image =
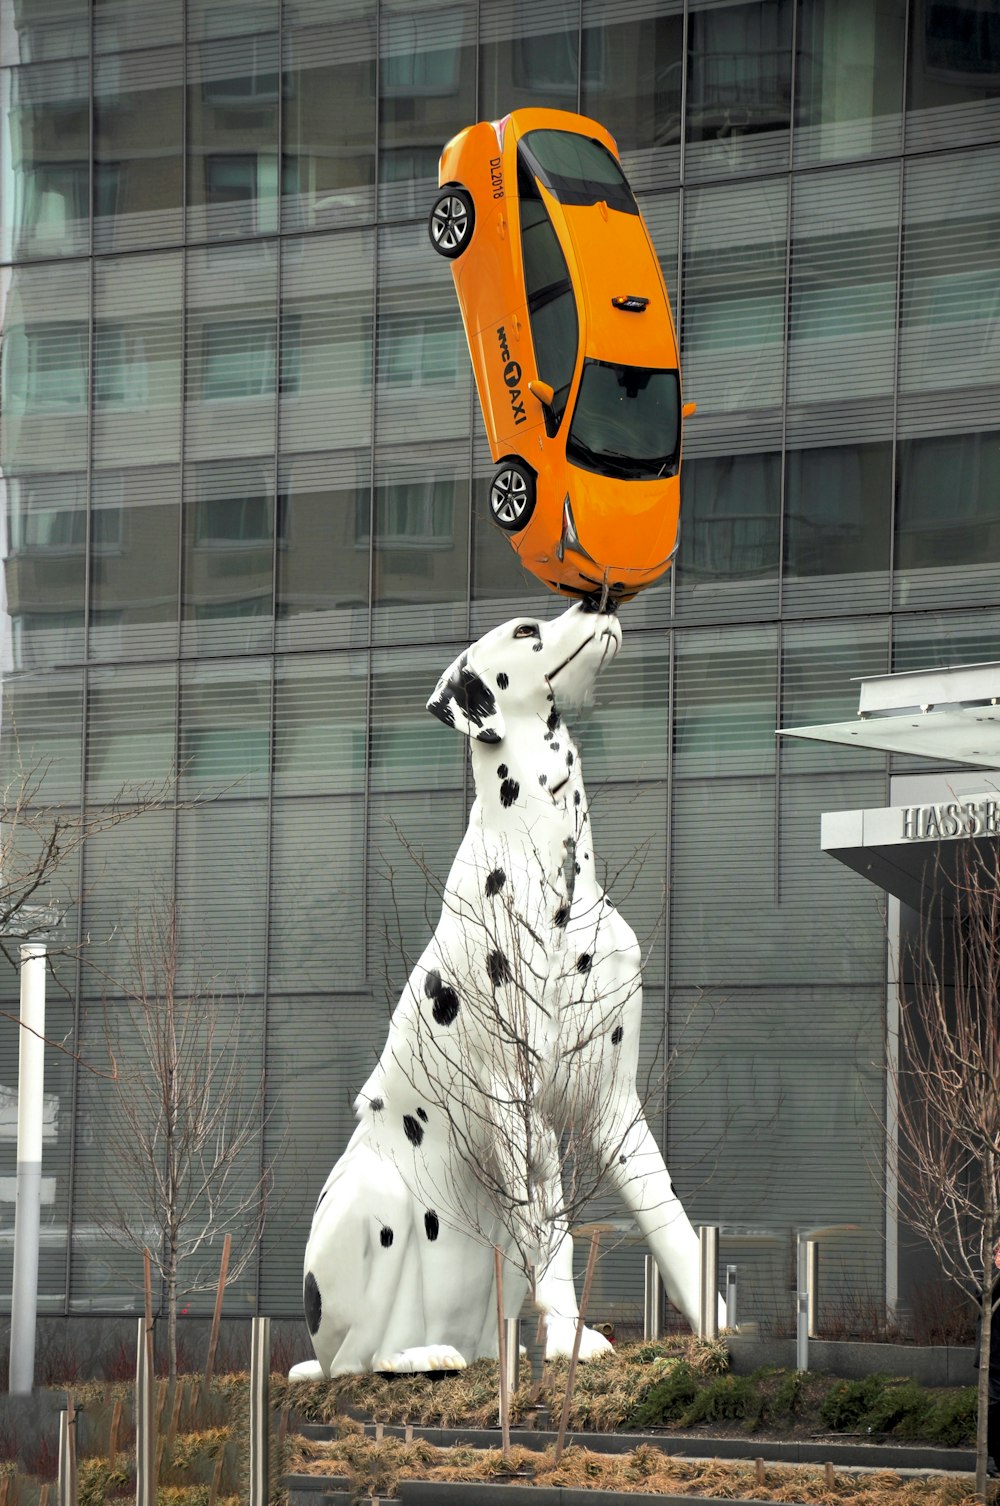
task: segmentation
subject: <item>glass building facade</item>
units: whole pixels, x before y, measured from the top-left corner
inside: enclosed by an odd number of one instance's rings
[[[459,842],[470,795],[464,746],[423,711],[439,673],[469,640],[512,614],[559,611],[487,520],[488,454],[449,270],[432,253],[425,228],[442,143],[466,125],[532,103],[583,111],[612,130],[661,257],[682,343],[685,395],[699,405],[686,431],[681,555],[668,581],[622,609],[625,645],[582,736],[598,849],[645,950],[645,1065],[654,1080],[676,1050],[675,1080],[650,1113],[692,1220],[723,1224],[722,1259],[741,1265],[744,1317],[790,1316],[788,1231],[826,1227],[824,1303],[845,1308],[885,1291],[885,1212],[878,1184],[887,945],[878,892],[819,853],[820,812],[885,804],[898,759],[825,745],[780,745],[774,729],[852,715],[857,675],[1000,658],[1000,16],[991,0],[149,0],[1,0],[0,9],[4,658],[0,753],[42,770],[45,801],[90,806],[179,768],[179,800],[110,831],[61,868],[55,888],[78,897],[65,926],[90,944],[56,958],[49,1031],[91,1062],[100,1052],[135,900],[176,900],[184,980],[210,977],[242,1017],[242,1047],[266,1073],[265,1155],[276,1155],[277,1195],[264,1243],[236,1284],[247,1310],[295,1314],[312,1202],[352,1128],[351,1101],[382,1044],[395,994],[428,926],[424,863],[443,876]],[[137,1301],[125,1260],[97,1237],[106,1084],[69,1053],[49,1051],[40,1306],[50,1312],[119,1311]],[[603,1260],[597,1306],[622,1320],[641,1313],[641,1252],[626,1244]],[[0,1293],[9,1294],[15,1148],[11,1110],[0,1143]],[[0,1021],[0,1092],[16,1095],[17,1028]],[[17,977],[6,971],[0,1005],[16,1007]]]

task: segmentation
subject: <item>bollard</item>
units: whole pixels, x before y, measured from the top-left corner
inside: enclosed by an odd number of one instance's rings
[[[654,1256],[646,1254],[644,1265],[644,1321],[643,1336],[647,1341],[660,1339],[662,1330],[662,1280]]]
[[[521,1338],[520,1333],[520,1318],[507,1318],[505,1322],[505,1354],[507,1377],[507,1389],[508,1397],[512,1396],[517,1389],[519,1383]]]
[[[811,1242],[799,1234],[796,1238],[796,1369],[801,1372],[807,1371],[809,1367],[809,1251],[808,1247]]]
[[[249,1477],[249,1506],[268,1506],[270,1492],[269,1469],[269,1431],[270,1417],[269,1394],[270,1366],[270,1318],[257,1316],[252,1319],[251,1329],[250,1402]]]
[[[726,1327],[732,1330],[736,1330],[738,1326],[737,1315],[737,1267],[733,1265],[726,1265],[725,1289]]]
[[[718,1226],[699,1226],[698,1232],[700,1261],[700,1295],[699,1338],[710,1340],[718,1338],[718,1292],[717,1288]]]
[[[66,1409],[60,1412],[59,1431],[57,1498],[60,1506],[77,1506],[78,1497],[76,1447],[76,1411],[71,1397],[69,1396]]]
[[[806,1259],[808,1306],[808,1337],[813,1338],[818,1337],[819,1262],[819,1242],[814,1240],[806,1240]]]
[[[135,1401],[136,1469],[136,1506],[154,1506],[156,1490],[154,1475],[153,1407],[154,1385],[151,1350],[145,1317],[138,1320],[138,1334]]]

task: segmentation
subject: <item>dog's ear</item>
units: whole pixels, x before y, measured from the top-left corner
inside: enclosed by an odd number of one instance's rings
[[[427,710],[444,723],[478,741],[489,743],[500,743],[505,731],[504,720],[493,691],[478,673],[467,650],[456,659],[440,679],[433,695],[427,703]]]

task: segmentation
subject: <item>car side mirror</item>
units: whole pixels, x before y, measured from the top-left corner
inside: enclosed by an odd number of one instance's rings
[[[697,406],[695,402],[688,402],[683,404],[681,412],[682,419],[686,419],[691,417],[697,412]]]
[[[554,390],[550,384],[540,380],[531,380],[528,384],[528,390],[539,402],[544,408],[551,408],[554,401]]]

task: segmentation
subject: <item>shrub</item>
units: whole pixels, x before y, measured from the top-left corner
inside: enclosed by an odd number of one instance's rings
[[[975,1386],[962,1389],[956,1393],[936,1396],[923,1419],[904,1419],[898,1430],[903,1437],[923,1437],[943,1447],[959,1447],[973,1444],[976,1436],[977,1414],[977,1392]]]
[[[854,1381],[841,1382],[832,1387],[820,1405],[820,1416],[825,1425],[833,1431],[854,1431],[874,1406],[887,1382],[886,1376],[876,1374]]]
[[[908,1423],[919,1433],[933,1403],[931,1395],[914,1381],[904,1381],[888,1382],[861,1420],[861,1425],[873,1433],[889,1433],[902,1424]]]
[[[717,1378],[701,1390],[682,1419],[684,1424],[690,1426],[710,1422],[742,1420],[750,1429],[760,1425],[764,1408],[763,1395],[759,1381],[751,1377],[723,1376]]]
[[[778,1385],[771,1402],[770,1410],[774,1417],[792,1419],[797,1415],[802,1398],[804,1381],[802,1372],[792,1371],[785,1374]]]
[[[690,1365],[683,1361],[679,1361],[667,1370],[662,1377],[652,1385],[626,1422],[627,1428],[640,1429],[679,1419],[698,1396],[699,1381]]]

